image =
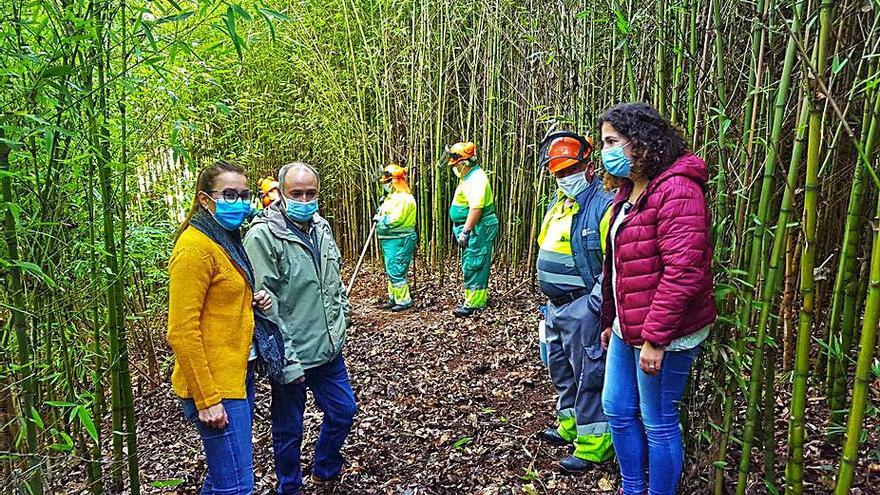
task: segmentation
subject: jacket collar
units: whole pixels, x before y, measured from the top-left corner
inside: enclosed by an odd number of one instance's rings
[[[263,211],[262,216],[257,219],[254,223],[266,223],[271,233],[276,237],[283,240],[298,242],[302,242],[296,234],[291,231],[281,207],[281,201],[276,201]],[[328,225],[325,219],[316,213],[312,219],[313,226],[321,233],[325,232]]]
[[[683,176],[691,179],[698,183],[701,187],[705,187],[706,182],[708,179],[708,171],[705,162],[691,152],[687,152],[676,160],[672,165],[648,183],[642,195],[642,199],[646,197],[655,190],[664,182],[670,178],[676,176]],[[619,189],[613,200],[616,203],[627,200],[633,189],[633,184],[631,180],[627,179]]]

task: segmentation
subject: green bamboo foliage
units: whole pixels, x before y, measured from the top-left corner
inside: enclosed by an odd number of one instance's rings
[[[869,248],[862,208],[876,197],[872,157],[880,129],[880,96],[876,90],[878,13],[855,0],[836,1],[837,19],[832,22],[830,0],[731,2],[716,0],[561,2],[481,0],[469,3],[362,0],[205,2],[9,2],[0,11],[0,144],[9,151],[2,170],[6,241],[0,244],[0,273],[8,283],[0,304],[10,309],[10,330],[0,336],[0,354],[7,367],[21,441],[0,472],[28,474],[12,488],[35,482],[64,432],[93,494],[139,486],[132,389],[149,388],[168,379],[161,364],[167,355],[157,327],[166,298],[164,279],[171,233],[199,165],[223,156],[245,164],[253,178],[269,175],[294,158],[315,164],[322,172],[321,207],[346,257],[360,250],[378,201],[377,172],[391,160],[407,165],[418,206],[418,273],[434,280],[413,284],[416,299],[435,299],[429,288],[460,282],[447,212],[456,181],[441,157],[444,144],[472,139],[495,192],[501,226],[492,284],[532,287],[537,231],[555,184],[537,165],[537,143],[550,129],[569,129],[598,138],[596,116],[620,101],[648,99],[685,130],[692,150],[706,160],[711,170],[707,196],[713,215],[717,302],[722,314],[703,350],[687,395],[688,469],[681,493],[726,492],[732,462],[737,464],[737,493],[748,493],[762,474],[769,492],[783,479],[774,454],[787,448],[786,485],[793,494],[814,457],[802,449],[804,423],[838,430],[854,390],[838,491],[860,484],[862,418],[872,406],[868,389],[877,315],[875,257],[858,263]],[[789,440],[777,439],[776,398],[794,393]],[[94,431],[71,417],[59,401],[81,407],[94,419]],[[816,357],[822,384],[806,379],[805,357]],[[147,380],[128,374],[129,361],[146,363]],[[825,423],[822,383],[826,383],[834,421]],[[810,82],[809,97],[792,95],[791,85]],[[790,359],[797,361],[792,383],[783,379]],[[45,477],[46,492],[59,491],[55,477]],[[38,375],[46,369],[60,370],[54,381]],[[823,48],[810,63],[802,51]],[[792,217],[804,199],[804,222]],[[785,159],[789,167],[784,180],[778,166]],[[375,245],[369,262],[381,266]],[[764,466],[751,462],[762,448]]]

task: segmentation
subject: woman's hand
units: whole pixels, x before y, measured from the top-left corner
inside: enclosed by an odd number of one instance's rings
[[[609,327],[602,331],[600,336],[601,344],[603,349],[607,350],[609,346],[612,332],[612,328]]]
[[[265,290],[260,290],[254,294],[253,299],[253,306],[262,311],[266,312],[270,310],[272,306],[272,299]]]
[[[199,420],[211,428],[222,429],[226,427],[228,423],[228,418],[224,407],[222,403],[218,403],[205,409],[199,410],[198,413]]]
[[[662,361],[666,349],[654,347],[651,343],[646,341],[643,345],[640,351],[640,367],[645,374],[650,375],[656,375],[661,371]]]

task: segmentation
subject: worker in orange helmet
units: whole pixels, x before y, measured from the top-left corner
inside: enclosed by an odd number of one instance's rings
[[[262,207],[265,208],[280,198],[280,194],[279,183],[275,180],[268,178],[263,178],[258,181],[259,194]]]
[[[549,300],[546,307],[545,322],[548,369],[558,395],[557,410],[558,426],[549,428],[542,433],[543,439],[555,445],[574,445],[573,454],[562,460],[558,466],[565,473],[581,473],[613,457],[613,447],[608,423],[603,411],[601,399],[603,386],[605,353],[601,345],[599,311],[601,304],[601,283],[597,283],[602,273],[605,239],[607,234],[612,196],[604,190],[589,159],[593,144],[590,138],[566,131],[558,131],[547,136],[541,144],[540,162],[556,180],[557,188],[553,200],[544,217],[538,239],[537,277],[541,291]]]
[[[488,282],[493,252],[493,244],[498,232],[498,219],[495,212],[495,204],[493,192],[486,172],[481,168],[476,159],[476,145],[472,142],[459,142],[446,149],[448,165],[459,180],[449,211],[455,237],[461,252],[461,259],[464,284],[464,301],[452,313],[457,317],[468,317],[487,306],[488,296]]]
[[[382,307],[395,312],[404,311],[413,307],[407,276],[409,267],[412,261],[416,243],[416,202],[407,181],[407,169],[393,163],[384,168],[379,180],[382,185],[385,196],[374,219],[377,224],[377,233],[382,249],[385,267],[388,278],[388,302]]]

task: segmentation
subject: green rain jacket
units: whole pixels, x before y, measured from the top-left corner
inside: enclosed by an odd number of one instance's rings
[[[280,202],[275,202],[255,219],[245,237],[244,245],[255,274],[255,291],[266,290],[272,298],[273,304],[268,316],[278,324],[283,336],[287,363],[284,369],[284,383],[290,383],[304,375],[304,370],[325,364],[339,355],[345,343],[349,311],[349,302],[340,273],[341,257],[328,222],[317,214],[312,218],[312,228],[316,231],[320,261],[316,263],[307,244],[291,230],[281,210]]]

